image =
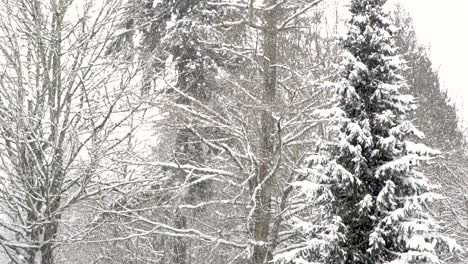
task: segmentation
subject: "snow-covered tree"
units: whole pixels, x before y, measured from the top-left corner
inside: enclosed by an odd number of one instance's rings
[[[154,238],[153,248],[158,248],[161,262],[184,263],[184,258],[196,263],[243,262],[264,263],[270,261],[275,247],[284,242],[282,225],[291,202],[289,182],[301,176],[294,170],[305,155],[304,140],[314,141],[310,132],[318,127],[321,122],[310,115],[313,109],[325,102],[318,95],[314,81],[321,74],[320,69],[331,67],[324,58],[316,59],[316,53],[325,54],[333,52],[326,44],[319,52],[323,40],[319,38],[319,28],[313,33],[303,26],[317,20],[314,10],[320,1],[314,0],[299,2],[273,1],[147,1],[142,10],[139,1],[131,1],[142,11],[131,17],[135,23],[130,29],[143,30],[142,43],[137,50],[144,54],[141,58],[148,66],[144,83],[149,105],[160,110],[165,115],[153,127],[163,141],[151,155],[136,154],[123,164],[137,165],[148,171],[140,176],[151,182],[135,191],[135,186],[128,186],[128,195],[113,203],[112,208],[103,208],[103,214],[111,212],[122,236]],[[182,250],[166,246],[177,240]],[[316,45],[300,50],[300,46],[314,41]],[[174,221],[178,212],[187,221]],[[162,37],[146,42],[154,34]],[[204,189],[208,191],[204,197],[199,196]],[[117,43],[112,47],[126,47]]]
[[[457,238],[457,242],[462,246],[467,245],[468,241],[466,221],[468,212],[465,197],[468,184],[467,171],[468,158],[465,152],[466,144],[463,133],[459,127],[459,120],[457,116],[457,110],[453,102],[441,86],[438,73],[430,58],[430,49],[418,42],[416,31],[411,17],[403,7],[397,6],[393,14],[395,23],[399,29],[396,35],[396,44],[407,63],[407,68],[403,74],[409,85],[408,92],[416,98],[418,104],[418,108],[411,117],[418,128],[426,135],[421,142],[436,148],[443,153],[436,163],[424,167],[423,171],[431,181],[438,182],[446,198],[434,204],[432,208],[436,218],[441,222],[443,233]],[[466,255],[464,260],[461,255],[460,263],[466,263]],[[451,258],[446,263],[454,263],[455,259]]]
[[[422,144],[414,143],[414,139],[424,135],[406,118],[415,108],[413,96],[401,94],[406,85],[402,74],[405,64],[397,52],[394,41],[396,30],[384,8],[386,0],[353,0],[350,7],[351,17],[348,23],[349,29],[341,44],[345,52],[344,59],[339,68],[339,82],[335,85],[338,91],[336,112],[338,116],[335,133],[337,140],[323,148],[333,157],[323,160],[312,156],[311,160],[322,164],[321,173],[315,173],[310,169],[305,171],[311,175],[307,181],[297,183],[306,193],[316,197],[316,202],[321,205],[310,218],[312,222],[290,219],[294,226],[306,235],[296,247],[277,257],[278,261],[299,259],[324,263],[438,263],[437,248],[443,246],[453,247],[451,240],[440,235],[437,226],[426,206],[439,196],[432,192],[434,188],[419,168],[440,153]]]
[[[78,2],[58,0],[51,1],[21,0],[21,1],[0,1],[0,13],[2,17],[0,24],[0,69],[2,73],[0,99],[0,253],[16,264],[55,264],[60,246],[82,240],[87,229],[73,219],[85,217],[75,211],[77,205],[102,191],[99,172],[103,167],[103,159],[126,135],[113,133],[137,108],[128,109],[122,101],[130,92],[130,82],[133,69],[121,61],[109,61],[104,55],[105,46],[115,37],[116,16],[121,1],[108,2],[105,6],[99,1]]]
[[[415,124],[425,135],[424,143],[429,144],[433,147],[443,152],[445,156],[448,153],[459,155],[463,152],[464,142],[464,136],[458,125],[459,120],[457,116],[457,110],[454,104],[450,99],[446,91],[442,88],[436,66],[432,62],[430,58],[430,49],[419,43],[416,32],[410,15],[401,6],[397,6],[393,14],[395,23],[399,29],[396,35],[396,46],[407,63],[407,68],[403,73],[409,86],[407,91],[417,99],[418,108],[413,114]]]

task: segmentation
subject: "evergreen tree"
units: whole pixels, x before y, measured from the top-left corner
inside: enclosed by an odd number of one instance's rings
[[[396,35],[396,46],[399,50],[407,64],[407,68],[403,74],[409,86],[408,92],[417,99],[418,108],[413,114],[414,120],[414,124],[424,132],[425,136],[424,142],[441,151],[445,154],[449,152],[461,154],[463,150],[464,141],[463,134],[458,128],[458,123],[457,110],[450,101],[448,95],[441,88],[439,77],[437,71],[431,61],[429,50],[418,42],[412,20],[410,16],[402,7],[397,6],[394,16],[394,20],[399,29]]]
[[[394,12],[394,20],[399,29],[396,39],[396,45],[404,56],[407,66],[404,75],[409,85],[408,90],[416,99],[418,103],[418,108],[413,114],[414,124],[426,135],[422,142],[430,145],[443,152],[443,157],[436,162],[425,167],[423,171],[431,181],[437,181],[447,198],[433,205],[433,211],[436,219],[443,223],[442,233],[458,238],[457,242],[464,247],[467,243],[466,229],[465,224],[467,217],[465,198],[465,189],[468,184],[466,175],[468,159],[465,153],[465,141],[463,133],[458,127],[457,110],[441,87],[437,70],[431,62],[429,49],[421,45],[418,41],[411,16],[399,5]],[[449,263],[455,263],[452,258]],[[460,263],[467,263],[463,259]]]
[[[210,106],[217,105],[216,99],[213,100],[214,91],[219,85],[216,78],[220,68],[228,67],[230,56],[214,50],[221,47],[221,33],[214,26],[226,19],[226,14],[221,7],[210,5],[203,1],[168,0],[156,1],[152,0],[140,1],[131,1],[127,3],[121,27],[125,29],[125,33],[110,46],[109,53],[113,52],[120,56],[136,56],[142,65],[141,87],[142,99],[150,108],[159,108],[167,114],[166,118],[158,121],[158,128],[153,128],[162,136],[161,144],[156,146],[154,152],[145,158],[149,160],[164,158],[177,164],[200,166],[205,163],[213,163],[210,149],[201,138],[208,140],[222,136],[216,127],[203,124],[185,112],[200,113]],[[157,172],[164,175],[165,181],[158,180],[151,186],[144,188],[145,195],[139,194],[137,206],[142,206],[147,199],[158,199],[160,203],[172,204],[166,212],[168,221],[155,212],[150,218],[169,224],[180,232],[193,228],[203,229],[195,223],[205,219],[195,210],[185,210],[177,207],[181,204],[196,204],[209,198],[210,194],[210,180],[202,179],[206,174],[163,166],[162,170]],[[204,253],[202,250],[194,251],[190,248],[198,246],[183,236],[154,236],[153,248],[162,248],[164,254],[160,261],[178,264],[184,264]],[[155,195],[153,190],[171,187],[174,191]],[[138,39],[138,43],[133,43],[134,39]],[[186,188],[179,187],[187,184]]]
[[[417,168],[421,163],[437,153],[424,145],[412,143],[410,138],[424,136],[410,122],[405,120],[408,114],[415,109],[413,97],[399,93],[406,83],[401,75],[402,62],[396,53],[395,44],[392,36],[396,31],[383,8],[386,0],[354,0],[351,5],[352,18],[349,23],[349,33],[343,41],[343,47],[348,52],[347,57],[340,70],[339,106],[343,112],[341,123],[339,151],[327,174],[333,186],[331,190],[334,199],[332,213],[341,219],[345,241],[338,246],[343,255],[343,260],[348,263],[383,263],[396,262],[411,263],[419,261],[439,262],[434,249],[440,241],[435,224],[426,210],[426,206],[435,196],[427,179]]]
[[[449,239],[442,236],[437,232],[437,225],[427,210],[427,205],[438,196],[430,191],[434,188],[418,167],[440,153],[424,145],[411,141],[424,136],[407,118],[415,108],[414,97],[400,93],[407,87],[402,72],[405,65],[395,49],[394,35],[397,31],[384,10],[385,0],[353,0],[350,7],[351,15],[348,34],[342,41],[342,47],[345,51],[345,58],[339,69],[338,96],[338,107],[335,112],[339,117],[336,131],[337,141],[325,148],[333,155],[328,160],[314,159],[322,162],[324,173],[318,175],[311,170],[306,171],[312,175],[307,182],[297,183],[306,193],[319,194],[317,201],[322,205],[314,222],[304,222],[294,219],[296,226],[308,235],[308,240],[291,252],[287,259],[300,259],[325,263],[439,263],[436,251],[439,245],[453,245]]]

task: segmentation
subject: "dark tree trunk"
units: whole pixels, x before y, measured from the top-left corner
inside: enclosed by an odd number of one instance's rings
[[[277,73],[276,69],[277,57],[277,28],[276,18],[277,11],[275,9],[265,12],[265,27],[263,30],[264,43],[263,44],[265,58],[263,60],[264,80],[262,94],[263,108],[260,119],[260,136],[259,134],[260,146],[259,151],[261,164],[259,166],[258,174],[251,189],[254,195],[255,207],[253,215],[253,234],[255,242],[263,244],[254,245],[252,259],[253,264],[262,264],[269,263],[272,259],[272,254],[271,249],[268,243],[270,231],[271,215],[271,185],[273,176],[272,165],[274,157],[274,146],[273,137],[276,132],[275,125],[275,121],[272,115],[272,111],[271,107],[274,103],[276,99],[276,89]],[[274,5],[277,0],[271,0],[269,4]]]
[[[188,262],[187,243],[185,239],[183,238],[175,238],[175,242],[173,245],[173,252],[174,254],[173,259],[173,263],[176,264],[187,264]],[[180,229],[186,229],[187,227],[187,221],[185,216],[183,216],[180,210],[177,210],[176,214],[175,215],[175,228]]]

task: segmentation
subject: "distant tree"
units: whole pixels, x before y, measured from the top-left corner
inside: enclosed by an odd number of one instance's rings
[[[423,136],[407,118],[415,107],[413,97],[400,93],[407,87],[401,72],[404,65],[395,47],[394,36],[397,30],[384,10],[385,0],[352,0],[350,6],[351,16],[348,33],[341,43],[345,53],[345,59],[339,69],[338,98],[338,109],[334,110],[339,114],[336,133],[337,139],[334,144],[323,146],[334,155],[330,160],[311,159],[323,164],[322,174],[308,168],[309,180],[296,183],[307,194],[319,194],[315,201],[320,205],[314,222],[306,222],[295,219],[296,228],[302,231],[309,238],[283,255],[283,259],[301,259],[314,262],[329,263],[438,263],[436,248],[450,241],[438,233],[436,224],[426,208],[437,195],[431,192],[433,187],[418,167],[439,153],[422,144],[413,143],[411,138]]]
[[[431,180],[440,184],[440,188],[446,198],[432,206],[437,219],[443,223],[443,232],[456,238],[461,247],[468,244],[468,230],[465,224],[468,217],[468,210],[465,196],[468,186],[468,158],[465,151],[466,141],[460,127],[457,115],[457,109],[441,86],[437,70],[430,60],[430,50],[419,43],[411,16],[401,6],[397,6],[392,18],[400,29],[396,35],[396,44],[408,64],[403,74],[408,82],[408,90],[417,100],[418,108],[413,114],[414,123],[426,136],[421,142],[432,145],[443,153],[442,157],[435,162],[425,167],[424,172]],[[450,259],[450,264],[456,260]]]
[[[444,152],[456,152],[463,151],[464,139],[463,134],[459,129],[457,110],[454,105],[450,100],[446,92],[442,90],[438,73],[430,58],[430,50],[419,43],[410,15],[399,5],[394,14],[395,24],[400,28],[395,37],[397,47],[407,63],[406,68],[403,72],[408,84],[408,92],[416,98],[418,108],[413,114],[414,122],[425,134],[425,142],[429,143],[435,148]]]

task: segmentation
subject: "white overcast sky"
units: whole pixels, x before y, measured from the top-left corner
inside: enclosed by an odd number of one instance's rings
[[[440,67],[440,73],[442,88],[447,89],[450,96],[457,104],[460,114],[463,118],[466,124],[468,121],[468,14],[468,0],[397,0],[405,6],[413,17],[418,36],[422,42],[430,45],[432,59],[436,69]]]

